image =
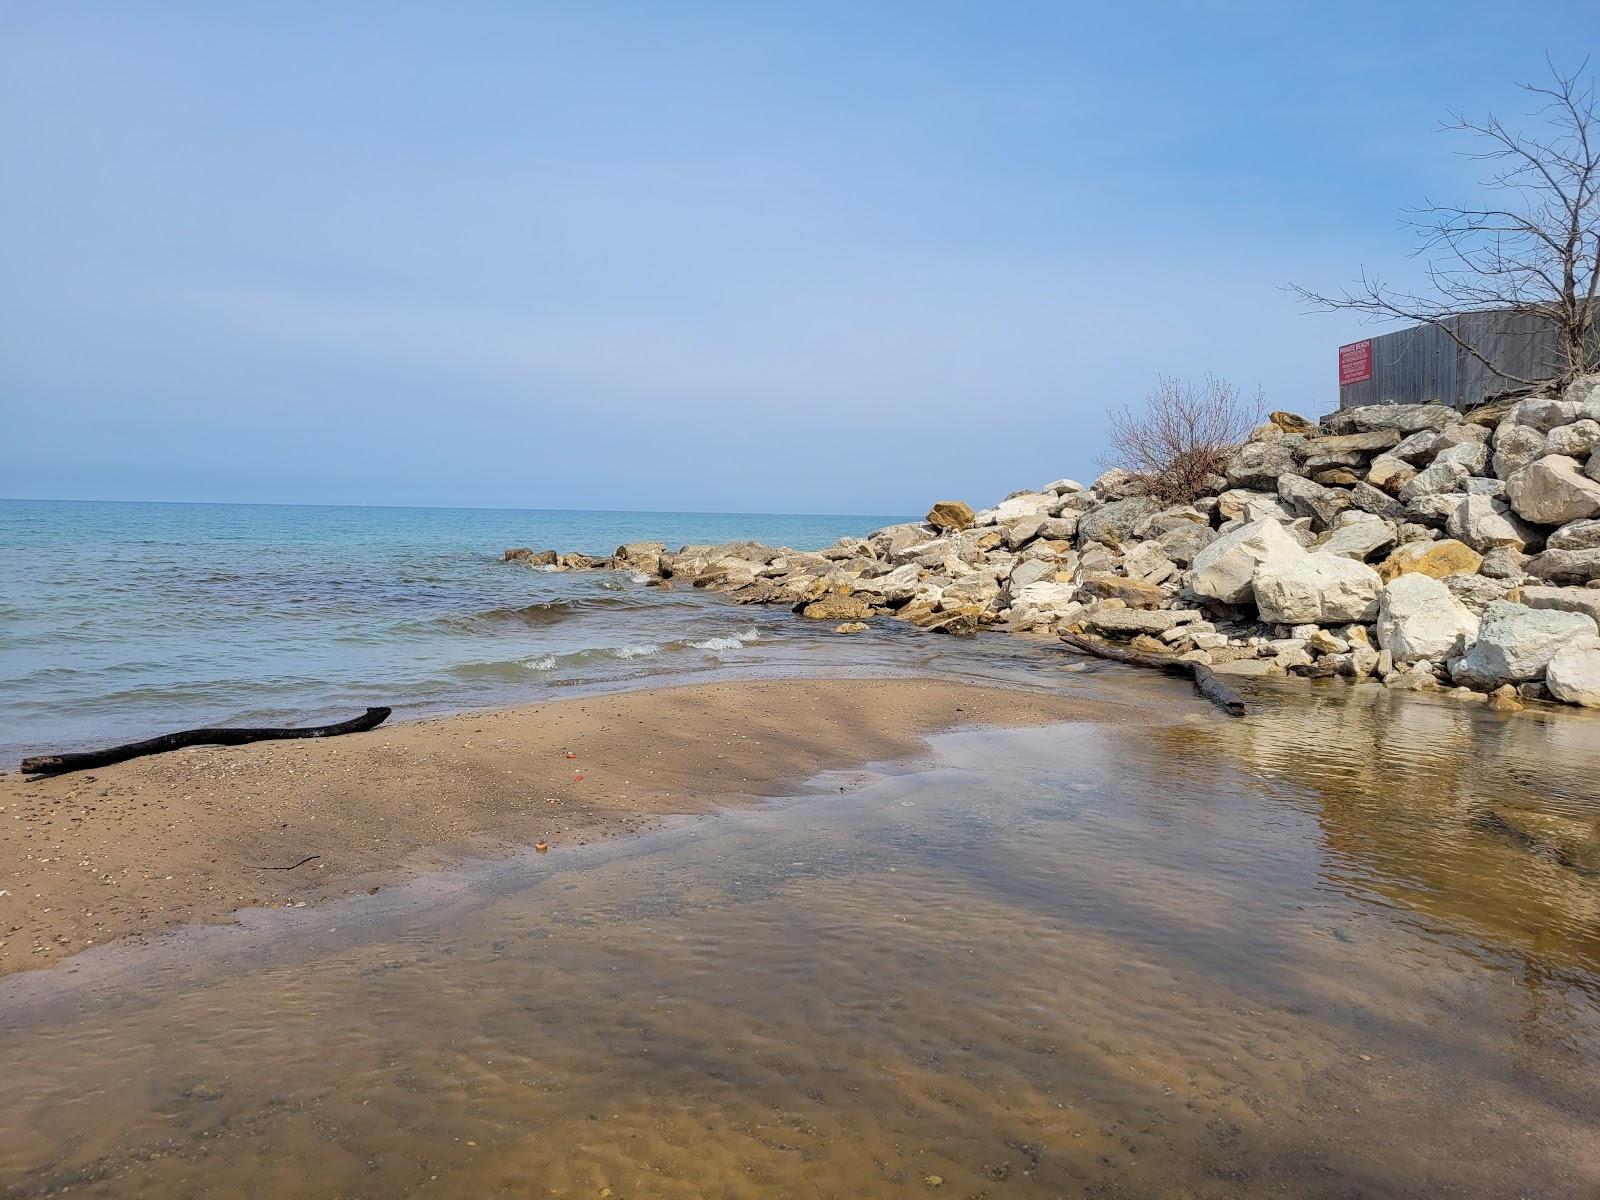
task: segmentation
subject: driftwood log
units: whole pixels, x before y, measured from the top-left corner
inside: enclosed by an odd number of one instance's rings
[[[367,731],[377,727],[391,715],[390,707],[369,707],[363,715],[347,721],[322,726],[237,728],[219,727],[192,729],[95,751],[40,755],[23,759],[20,765],[21,772],[36,775],[54,775],[104,766],[136,758],[198,745],[240,745],[257,741],[328,737]]]
[[[1244,717],[1247,709],[1242,697],[1233,689],[1221,681],[1211,669],[1205,664],[1118,646],[1103,640],[1063,631],[1060,636],[1064,643],[1086,654],[1131,665],[1153,668],[1169,673],[1189,676],[1198,692],[1232,717]]]

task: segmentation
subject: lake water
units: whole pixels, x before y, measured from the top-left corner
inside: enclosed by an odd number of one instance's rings
[[[0,501],[0,769],[32,750],[84,747],[209,723],[305,723],[351,715],[368,705],[396,706],[398,716],[529,701],[575,685],[623,684],[657,675],[744,666],[781,669],[829,655],[829,628],[808,628],[780,611],[742,609],[695,591],[649,589],[619,573],[557,574],[499,561],[504,548],[521,545],[608,554],[626,540],[659,540],[672,546],[743,539],[812,549],[892,523],[892,517]]]
[[[954,733],[923,760],[816,778],[786,801],[676,824],[645,838],[501,859],[324,907],[247,914],[244,924],[90,951],[53,970],[0,979],[0,1196],[319,1197],[1249,1197],[1593,1200],[1600,1190],[1600,880],[1596,726],[1584,714],[1536,710],[1504,717],[1451,699],[1347,687],[1249,683],[1259,711],[1243,721],[1215,716],[1174,684],[1106,666],[1076,684],[1147,704],[1148,725]]]

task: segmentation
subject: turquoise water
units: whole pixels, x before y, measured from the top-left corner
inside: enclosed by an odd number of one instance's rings
[[[813,660],[826,631],[809,629],[784,610],[751,610],[696,591],[651,589],[615,573],[557,574],[499,561],[509,545],[608,553],[626,540],[659,540],[675,546],[749,538],[796,548],[819,548],[903,517],[0,501],[0,768],[33,750],[84,746],[212,722],[297,722],[347,715],[367,704],[390,704],[402,715],[523,701],[572,685],[619,683],[656,674],[794,664]]]

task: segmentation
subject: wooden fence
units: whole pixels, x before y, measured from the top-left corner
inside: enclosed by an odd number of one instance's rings
[[[1498,374],[1458,345],[1445,330],[1432,325],[1419,325],[1340,348],[1340,408],[1391,402],[1420,403],[1438,401],[1465,409],[1507,393],[1527,391],[1528,387]],[[1536,380],[1559,375],[1557,340],[1547,320],[1530,315],[1497,310],[1464,314],[1450,319],[1451,330],[1509,375]]]

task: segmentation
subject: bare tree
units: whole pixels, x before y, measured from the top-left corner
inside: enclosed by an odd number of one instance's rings
[[[1104,466],[1124,468],[1140,476],[1150,493],[1167,503],[1186,503],[1208,492],[1208,480],[1223,471],[1230,453],[1241,443],[1259,418],[1262,407],[1259,391],[1253,402],[1242,401],[1237,387],[1210,374],[1199,384],[1161,376],[1140,410],[1127,405],[1109,414],[1108,448],[1100,463]]]
[[[1394,289],[1364,271],[1357,285],[1333,295],[1291,284],[1289,289],[1321,311],[1354,311],[1374,320],[1396,319],[1433,325],[1494,374],[1516,385],[1564,384],[1580,374],[1600,368],[1600,344],[1596,335],[1600,306],[1600,114],[1586,59],[1575,74],[1564,75],[1550,63],[1550,83],[1518,85],[1540,103],[1534,114],[1543,124],[1536,133],[1516,132],[1492,113],[1479,122],[1456,113],[1439,130],[1472,136],[1480,148],[1465,152],[1469,158],[1494,164],[1482,184],[1489,194],[1482,208],[1428,203],[1406,212],[1405,223],[1420,235],[1415,256],[1427,257],[1427,295]],[[1476,345],[1452,318],[1493,308],[1536,318],[1554,332],[1556,348],[1544,378],[1532,379],[1511,374],[1487,345]]]

